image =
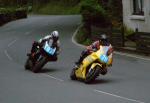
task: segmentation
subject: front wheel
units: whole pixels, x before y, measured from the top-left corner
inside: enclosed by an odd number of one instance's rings
[[[100,67],[98,66],[97,65],[94,69],[90,69],[87,74],[86,76],[85,83],[89,83],[94,80],[95,80],[97,76],[99,76],[100,71]]]
[[[30,70],[31,69],[33,64],[32,63],[31,59],[28,57],[28,60],[27,58],[24,68],[25,66],[25,70]]]
[[[35,73],[39,72],[42,68],[47,62],[47,61],[46,57],[40,57],[42,58],[38,61],[37,62],[33,68],[32,71]]]

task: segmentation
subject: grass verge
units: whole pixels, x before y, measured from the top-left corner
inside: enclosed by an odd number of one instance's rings
[[[75,6],[65,4],[61,2],[52,2],[41,6],[38,6],[41,4],[34,5],[33,8],[33,13],[38,14],[55,15],[68,15],[79,14],[80,8],[79,4],[77,5],[73,5]]]

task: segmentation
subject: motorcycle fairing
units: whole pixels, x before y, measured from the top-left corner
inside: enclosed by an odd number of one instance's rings
[[[76,71],[75,73],[77,77],[84,79],[86,78],[87,67],[92,63],[94,64],[91,65],[90,69],[94,69],[96,65],[97,67],[97,65],[101,67],[102,67],[102,63],[107,63],[105,64],[109,63],[110,59],[109,61],[110,58],[107,56],[107,52],[109,48],[108,46],[100,46],[100,49],[98,51],[94,52],[85,58],[80,66]],[[93,62],[97,60],[101,63],[93,63]],[[101,56],[104,56],[103,59],[100,59]]]
[[[85,58],[79,68],[80,69],[77,69],[75,73],[77,77],[84,79],[86,78],[86,67],[88,66],[97,59],[97,57],[94,52],[93,53]]]
[[[101,62],[106,63],[108,63],[108,56],[104,55],[100,55],[100,58],[99,58]]]
[[[55,48],[51,48],[48,44],[47,40],[44,46],[44,50],[49,54],[52,55],[54,55],[54,54],[56,50],[56,46]]]
[[[94,63],[91,65],[91,69],[93,69],[97,66],[103,67],[102,66],[102,64],[98,63]]]

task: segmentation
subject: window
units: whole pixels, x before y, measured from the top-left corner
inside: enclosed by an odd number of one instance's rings
[[[144,0],[133,0],[133,15],[144,15],[143,6]]]

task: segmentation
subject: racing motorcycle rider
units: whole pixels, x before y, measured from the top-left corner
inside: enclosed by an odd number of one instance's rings
[[[86,50],[82,51],[81,55],[78,61],[75,63],[77,67],[80,65],[84,58],[91,54],[93,52],[95,52],[100,49],[100,45],[105,46],[109,46],[109,49],[108,54],[112,53],[113,51],[112,45],[110,44],[106,35],[107,34],[103,34],[100,36],[100,40],[98,40],[94,42],[90,45],[86,47]],[[109,65],[109,66],[113,66],[111,65],[113,64]]]
[[[42,38],[38,41],[34,41],[34,42],[31,49],[31,54],[27,54],[30,56],[34,56],[36,51],[38,48],[36,47],[40,46],[38,47],[42,47],[45,42],[48,41],[50,46],[55,47],[56,47],[57,53],[55,54],[58,54],[53,57],[53,61],[57,61],[57,55],[59,54],[60,50],[60,46],[59,35],[58,31],[52,31],[50,35],[48,35],[43,38]]]

